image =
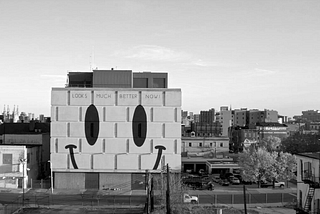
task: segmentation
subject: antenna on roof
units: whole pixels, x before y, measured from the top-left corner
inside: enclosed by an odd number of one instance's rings
[[[90,57],[90,71],[92,71],[94,66],[94,45],[92,48],[92,53]]]

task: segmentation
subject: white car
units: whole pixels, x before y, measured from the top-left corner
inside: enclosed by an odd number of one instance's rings
[[[270,186],[271,188],[273,186],[273,182],[268,182],[262,181],[261,183],[261,187],[266,187],[266,188]],[[283,182],[275,181],[274,186],[277,187],[283,188],[285,186],[285,182]]]
[[[238,178],[234,177],[230,178],[229,182],[232,184],[240,184],[240,180]]]
[[[188,194],[184,194],[184,200],[183,198],[185,204],[186,203],[190,203],[194,204],[199,203],[198,198],[197,196],[191,196]]]
[[[284,187],[285,186],[285,182],[283,182],[275,181],[275,187]]]

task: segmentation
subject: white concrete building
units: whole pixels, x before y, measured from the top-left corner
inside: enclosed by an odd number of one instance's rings
[[[181,171],[181,89],[155,88],[102,88],[94,87],[88,88],[68,87],[66,88],[53,88],[51,98],[52,109],[51,120],[51,159],[55,188],[90,189],[99,189],[117,187],[124,189],[131,189],[134,176],[140,176],[147,170],[152,170],[160,173],[161,165],[168,164],[172,170]]]
[[[297,209],[297,213],[320,213],[320,188],[319,181],[320,173],[319,169],[320,165],[320,153],[303,153],[296,155],[297,159],[297,205],[298,205]]]

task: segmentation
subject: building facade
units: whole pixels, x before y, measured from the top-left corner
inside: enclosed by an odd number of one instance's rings
[[[222,130],[221,132],[222,136],[228,136],[228,130],[230,126],[233,126],[233,118],[232,111],[227,109],[229,108],[227,107],[221,107],[220,110],[220,112],[217,112],[216,117],[216,122],[217,120],[220,124]]]
[[[317,110],[308,110],[306,111],[302,111],[302,115],[301,118],[306,121],[316,122],[320,122],[320,112]]]
[[[23,188],[21,187],[27,188],[28,178],[28,173],[27,168],[30,166],[27,166],[27,153],[26,146],[3,145],[0,145],[0,187],[3,188]]]
[[[51,96],[52,113],[51,122],[51,162],[55,188],[88,189],[100,189],[109,188],[134,189],[134,184],[136,180],[142,179],[147,169],[155,173],[160,173],[162,166],[167,163],[172,170],[181,171],[181,89],[166,89],[167,84],[166,75],[156,75],[156,78],[151,72],[135,76],[131,71],[119,72],[115,70],[105,70],[100,72],[93,71],[93,78],[86,74],[84,81],[77,77],[77,85],[70,80],[67,88],[53,88]],[[151,88],[144,88],[150,85],[150,78],[154,81]],[[85,84],[89,87],[79,87],[80,83]],[[107,79],[112,78],[112,83]],[[158,80],[162,77],[166,77],[162,80]],[[105,83],[100,79],[106,79]],[[137,82],[134,77],[138,77]]]
[[[320,171],[319,172],[320,153],[302,153],[297,155],[296,154],[297,160],[297,209],[296,207],[297,213],[320,213],[320,187],[319,183]]]
[[[0,143],[3,145],[7,145],[24,146],[26,147],[27,165],[25,165],[29,168],[28,175],[29,179],[34,181],[48,178],[50,174],[50,165],[48,161],[50,160],[50,123],[41,123],[32,121],[29,123],[4,123],[0,125]]]

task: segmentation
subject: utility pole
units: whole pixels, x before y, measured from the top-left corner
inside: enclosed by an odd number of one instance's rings
[[[244,213],[247,214],[247,210],[246,201],[246,189],[245,185],[243,185],[243,189],[244,199]]]
[[[22,204],[24,208],[24,204],[25,198],[24,200],[25,189],[24,191],[25,185],[25,164],[27,161],[27,159],[23,158],[21,158],[20,161],[21,162],[23,167],[22,172],[23,170],[22,174],[23,172],[22,184],[22,188],[23,192],[22,197]]]
[[[152,176],[151,177],[151,182],[150,195],[151,201],[150,199],[151,208],[151,212],[154,211],[154,180]]]
[[[171,214],[170,205],[170,177],[169,170],[169,166],[167,163],[167,184],[166,199],[166,206],[167,210],[166,214]]]
[[[149,180],[149,172],[150,171],[146,170],[146,192],[147,196],[146,201],[147,199],[146,204],[146,213],[149,214],[150,212],[149,205],[150,207],[150,190],[149,185],[150,187]]]

